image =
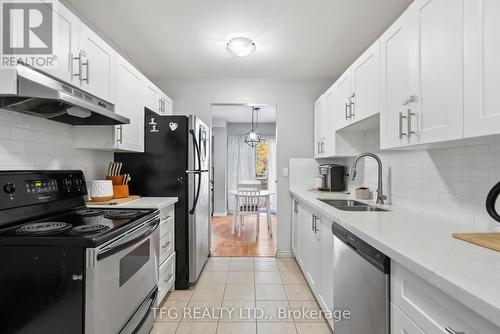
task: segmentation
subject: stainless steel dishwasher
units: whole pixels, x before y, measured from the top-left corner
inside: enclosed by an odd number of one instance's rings
[[[351,317],[345,317],[334,324],[335,334],[390,334],[390,259],[385,255],[334,222],[331,227],[334,238],[334,308],[336,312],[348,310]]]

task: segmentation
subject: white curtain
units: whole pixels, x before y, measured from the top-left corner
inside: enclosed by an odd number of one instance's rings
[[[239,181],[246,180],[252,180],[256,179],[256,158],[255,149],[244,142],[244,136],[234,135],[228,135],[227,155],[228,161],[228,191],[236,191]],[[276,186],[277,177],[276,170],[276,137],[267,137],[262,139],[269,141],[268,172],[268,190],[276,194],[277,187]],[[228,211],[233,213],[235,206],[235,196],[228,193]],[[276,213],[276,195],[271,195],[271,211]]]
[[[256,167],[255,158],[255,150],[244,142],[244,136],[234,135],[228,135],[227,155],[228,161],[228,191],[236,191],[239,180],[251,180],[255,179],[255,165]],[[228,193],[228,211],[233,212],[235,207],[235,196]]]

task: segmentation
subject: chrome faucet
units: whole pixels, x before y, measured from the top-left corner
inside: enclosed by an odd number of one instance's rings
[[[378,165],[378,182],[377,197],[376,204],[384,204],[384,200],[388,197],[384,195],[383,194],[382,173],[382,163],[379,157],[376,155],[372,153],[363,153],[358,156],[355,160],[352,168],[349,175],[351,180],[354,180],[356,176],[356,167],[359,160],[364,157],[371,157],[373,158],[377,161]]]

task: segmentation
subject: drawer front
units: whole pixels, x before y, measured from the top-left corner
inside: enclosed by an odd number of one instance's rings
[[[159,280],[158,284],[159,296],[159,302],[161,302],[169,290],[173,289],[173,285],[175,280],[175,251],[168,258],[160,267],[159,272]]]
[[[160,237],[160,265],[171,255],[174,250],[174,224],[172,219],[165,221],[162,226],[163,228],[161,231],[162,235]]]
[[[392,262],[391,275],[391,296],[392,302],[414,322],[425,333],[441,333],[446,334],[454,332],[468,334],[489,334],[500,333],[500,329],[487,320],[454,299],[404,267]]]
[[[393,303],[391,303],[391,334],[426,334],[413,322]]]
[[[159,210],[161,211],[160,212],[160,237],[166,234],[166,233],[168,229],[167,225],[174,222],[174,206],[170,206]]]

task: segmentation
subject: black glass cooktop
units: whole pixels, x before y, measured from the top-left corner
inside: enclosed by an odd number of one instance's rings
[[[6,229],[0,230],[0,238],[22,240],[39,242],[43,243],[56,240],[59,242],[82,242],[95,245],[100,244],[115,237],[117,235],[124,232],[145,221],[154,218],[156,210],[98,209],[91,209],[83,207],[70,212],[45,218],[45,219],[30,221]]]

